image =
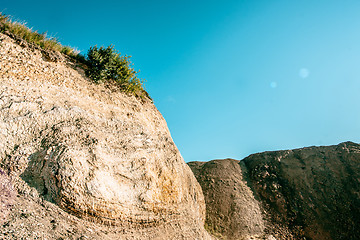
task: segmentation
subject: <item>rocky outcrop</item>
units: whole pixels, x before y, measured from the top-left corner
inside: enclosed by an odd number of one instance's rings
[[[0,235],[6,239],[38,238],[57,239],[77,239],[85,236],[94,239],[209,239],[203,228],[205,206],[201,189],[188,166],[184,162],[172,140],[165,121],[153,104],[149,101],[143,101],[89,82],[77,66],[65,60],[50,61],[38,50],[18,45],[13,39],[0,34],[0,167],[4,173],[2,178],[10,179],[17,194],[10,212],[5,219]]]
[[[360,219],[360,145],[350,142],[346,142],[335,146],[321,147],[310,147],[292,150],[268,152],[253,154],[239,162],[232,160],[212,161],[205,163],[189,163],[203,189],[207,208],[212,210],[207,212],[206,223],[209,227],[215,224],[223,227],[214,231],[227,239],[236,239],[235,235],[244,236],[250,233],[251,226],[261,232],[262,228],[258,227],[263,218],[265,226],[264,232],[267,237],[271,236],[277,239],[359,239],[360,235],[359,225]],[[243,224],[242,228],[233,224],[228,224],[223,220],[218,220],[219,213],[228,212],[231,217],[242,211],[247,216],[254,214],[254,220],[244,221],[238,217],[232,219],[239,224]],[[243,206],[242,209],[235,208],[242,199],[249,199],[248,208]],[[240,181],[251,189],[251,193],[238,187]],[[259,216],[256,205],[259,201],[262,218]],[[219,200],[213,201],[212,196],[216,196]]]
[[[188,163],[202,187],[207,207],[206,216],[206,227],[209,232],[220,239],[249,239],[250,237],[257,238],[263,237],[265,225],[259,203],[255,198],[252,191],[246,183],[243,172],[241,168],[238,160],[228,159],[223,160],[215,160],[207,162],[192,162]]]
[[[308,239],[359,239],[360,231],[358,227],[360,222],[360,144],[346,142],[336,146],[322,147],[311,147],[286,151],[268,152],[252,155],[244,159],[245,165],[249,172],[249,177],[253,185],[254,190],[262,201],[265,209],[269,211],[269,220],[276,226],[286,226],[297,238],[304,237]]]

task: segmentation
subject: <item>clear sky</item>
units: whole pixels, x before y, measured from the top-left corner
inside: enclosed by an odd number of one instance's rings
[[[135,69],[141,70],[140,77],[146,79],[146,88],[166,120],[174,140],[185,160],[206,160],[231,157],[239,160],[250,154],[263,151],[294,148],[316,145],[330,145],[345,141],[360,142],[360,0],[248,0],[244,1],[182,0],[87,1],[66,0],[62,1],[35,1],[0,0],[0,10],[16,19],[25,21],[34,29],[58,37],[62,44],[75,47],[84,52],[92,45],[105,46],[112,44],[123,54],[131,55]]]

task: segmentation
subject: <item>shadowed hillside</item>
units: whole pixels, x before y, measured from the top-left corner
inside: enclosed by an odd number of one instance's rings
[[[207,206],[211,210],[207,212],[206,225],[211,227],[215,232],[229,239],[238,239],[233,236],[245,236],[249,234],[249,229],[259,226],[257,219],[262,219],[256,214],[253,219],[249,219],[246,223],[239,217],[232,218],[232,224],[226,224],[226,220],[219,220],[218,213],[229,212],[228,216],[235,216],[240,211],[238,202],[250,194],[238,187],[239,181],[252,189],[251,198],[251,203],[241,209],[248,211],[245,215],[254,211],[254,204],[259,201],[262,212],[262,218],[265,222],[264,233],[273,235],[277,239],[356,239],[360,238],[360,231],[358,227],[360,223],[360,145],[350,142],[346,142],[335,146],[319,147],[309,147],[300,149],[260,153],[251,155],[239,162],[232,160],[217,160],[204,163],[189,163],[189,164],[203,189]]]

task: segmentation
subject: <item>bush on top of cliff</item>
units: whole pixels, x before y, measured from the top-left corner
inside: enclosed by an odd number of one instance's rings
[[[116,51],[112,45],[105,47],[100,47],[94,46],[89,48],[86,58],[86,62],[87,68],[85,72],[87,76],[97,83],[102,82],[115,86],[124,92],[129,93],[141,98],[145,97],[150,98],[147,93],[143,88],[143,80],[140,80],[137,76],[137,72],[132,68],[132,64],[129,56],[122,56]]]

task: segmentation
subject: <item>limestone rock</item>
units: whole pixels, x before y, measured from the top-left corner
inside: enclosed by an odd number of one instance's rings
[[[207,239],[208,235],[202,226],[204,221],[205,207],[201,189],[188,166],[184,162],[171,137],[165,121],[153,104],[149,101],[142,101],[118,92],[113,92],[103,86],[93,84],[84,76],[83,71],[64,59],[56,61],[47,61],[38,50],[19,45],[12,39],[0,33],[0,166],[12,180],[19,197],[6,221],[2,234],[10,239],[43,237],[52,239],[85,236],[95,239],[101,238],[158,239]],[[66,231],[69,220],[76,222],[75,229]],[[26,218],[16,218],[24,213],[20,211],[25,211]],[[43,225],[33,226],[38,221]],[[18,229],[18,225],[23,225],[22,230]],[[105,225],[114,226],[109,230]]]

